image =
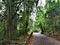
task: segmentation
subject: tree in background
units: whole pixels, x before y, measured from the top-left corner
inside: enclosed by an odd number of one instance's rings
[[[1,26],[0,27],[1,31],[0,29],[1,35],[1,39],[4,39],[3,43],[4,41],[5,43],[5,41],[9,43],[10,42],[13,40],[16,41],[14,40],[18,40],[16,39],[22,35],[24,35],[25,36],[28,32],[29,34],[30,30],[34,31],[37,30],[38,32],[42,31],[42,33],[49,34],[49,33],[53,33],[53,32],[58,30],[59,32],[60,25],[59,27],[60,20],[59,22],[60,18],[59,19],[60,15],[59,17],[60,13],[59,15],[60,10],[59,12],[60,6],[59,8],[60,1],[58,0],[57,1],[55,0],[51,1],[53,0],[46,0],[46,4],[44,1],[44,4],[40,2],[39,6],[40,4],[40,8],[38,5],[38,2],[43,0],[37,0],[39,1],[35,0],[3,0],[1,4],[0,2],[0,9],[1,10],[2,10],[3,10],[2,13],[3,11],[2,15],[1,13],[2,12],[0,11],[0,16],[1,15],[0,17],[0,24]],[[33,16],[34,12],[36,15],[34,15],[36,17],[36,21],[33,20],[33,17],[32,18],[31,20],[31,14]],[[35,11],[36,9],[37,11],[38,12]],[[44,5],[43,7],[41,6]],[[36,8],[35,10],[33,9]],[[33,25],[32,27],[30,26]]]
[[[27,33],[29,30],[28,30],[28,27],[29,25],[28,24],[29,24],[29,18],[33,9],[33,5],[34,5],[34,3],[37,3],[37,1],[36,0],[30,0],[30,1],[29,0],[3,0],[2,4],[4,4],[5,7],[4,15],[6,19],[5,21],[6,21],[6,25],[5,25],[6,26],[4,30],[4,42],[6,42],[7,45],[7,42],[10,43],[13,40],[13,41],[16,40],[17,34],[20,36],[20,34],[24,35],[27,34]],[[21,4],[23,7],[21,8]],[[18,29],[18,27],[20,28]],[[21,31],[19,32],[19,31]],[[21,33],[19,34],[19,33]],[[23,8],[23,9],[22,8]],[[22,10],[21,9],[22,9]],[[3,20],[4,20],[4,19]],[[4,44],[3,45],[4,45]]]
[[[54,31],[56,27],[55,26],[56,26],[56,24],[59,24],[56,21],[59,20],[59,18],[57,19],[57,17],[56,16],[59,15],[59,11],[58,10],[56,10],[58,8],[59,9],[59,4],[60,4],[59,0],[56,1],[55,0],[52,1],[50,0],[49,2],[48,0],[46,1],[46,5],[44,7],[41,6],[37,8],[37,17],[36,17],[36,22],[35,22],[35,30],[38,29],[38,28],[41,29],[39,31],[41,30],[42,31],[41,24],[42,24],[42,27],[43,27],[43,31],[45,34],[54,33],[55,31]],[[59,17],[59,16],[58,16]],[[57,19],[57,20],[56,19]],[[59,26],[58,26],[59,27]],[[57,31],[57,30],[56,31]]]

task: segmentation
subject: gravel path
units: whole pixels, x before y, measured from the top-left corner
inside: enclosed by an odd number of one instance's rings
[[[45,36],[45,35],[38,33],[33,33],[33,35],[35,39],[35,40],[32,45],[60,45],[60,41],[58,41],[52,38],[48,37]]]

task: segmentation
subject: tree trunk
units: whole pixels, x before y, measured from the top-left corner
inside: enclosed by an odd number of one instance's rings
[[[3,35],[5,35],[4,39],[6,43],[4,44],[8,45],[6,44],[11,42],[11,40],[15,40],[15,36],[14,29],[14,23],[12,18],[13,16],[13,9],[12,4],[12,0],[7,0],[6,4],[7,14],[7,29],[5,30],[5,34]]]

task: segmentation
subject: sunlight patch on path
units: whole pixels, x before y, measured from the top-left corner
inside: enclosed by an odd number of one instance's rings
[[[36,36],[46,36],[44,35],[39,32],[33,32],[33,35]]]

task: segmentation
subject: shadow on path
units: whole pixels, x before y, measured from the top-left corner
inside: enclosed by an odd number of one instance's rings
[[[56,39],[51,38],[39,33],[33,33],[34,39],[35,39],[33,43],[31,44],[34,45],[60,45],[60,41],[54,40]]]

